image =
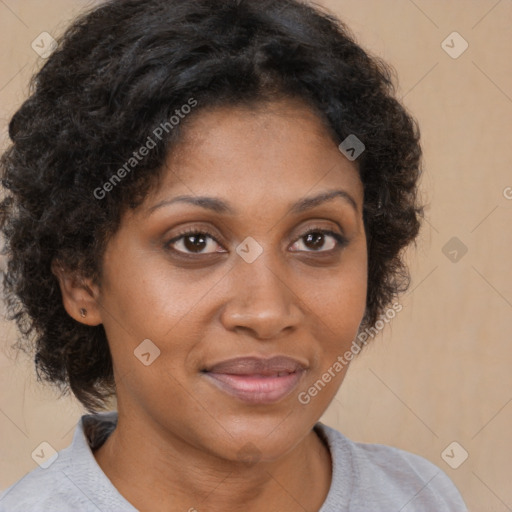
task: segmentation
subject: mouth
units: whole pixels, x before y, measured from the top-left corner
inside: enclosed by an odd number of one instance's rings
[[[296,359],[284,356],[278,356],[268,359],[249,357],[237,358],[223,361],[203,370],[202,373],[212,384],[225,393],[247,403],[256,404],[268,404],[278,402],[290,394],[298,385],[307,368],[306,364]]]

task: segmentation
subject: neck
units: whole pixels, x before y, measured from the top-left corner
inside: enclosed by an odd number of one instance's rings
[[[139,511],[194,511],[225,512],[238,511],[243,502],[245,512],[269,510],[296,512],[318,511],[325,500],[331,484],[331,458],[328,448],[313,430],[287,454],[275,461],[245,462],[221,459],[196,448],[178,438],[169,438],[166,433],[165,442],[158,431],[148,433],[147,428],[126,421],[120,415],[116,428],[103,445],[94,452],[97,463],[121,494]],[[316,485],[310,485],[313,478]]]

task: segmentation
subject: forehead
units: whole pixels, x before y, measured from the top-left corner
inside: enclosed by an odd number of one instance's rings
[[[229,196],[232,202],[241,204],[250,202],[251,198],[262,203],[301,197],[316,189],[339,187],[349,190],[357,202],[362,202],[363,189],[355,163],[345,158],[339,150],[335,138],[322,119],[305,104],[299,101],[287,99],[258,106],[247,107],[243,106],[217,108],[200,111],[184,125],[181,139],[168,156],[158,188],[152,192],[148,202],[153,204],[172,195],[187,194]]]

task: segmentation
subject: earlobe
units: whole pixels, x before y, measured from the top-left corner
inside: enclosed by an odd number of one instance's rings
[[[55,259],[51,266],[52,273],[57,277],[59,284],[62,296],[63,305],[68,314],[74,319],[80,323],[92,326],[98,325],[102,323],[100,308],[96,299],[98,295],[98,286],[90,279],[80,276],[75,272],[66,270],[64,266]]]

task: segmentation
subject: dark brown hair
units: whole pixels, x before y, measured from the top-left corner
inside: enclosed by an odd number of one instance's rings
[[[317,109],[341,142],[354,134],[366,147],[356,161],[364,187],[364,214],[369,264],[367,306],[362,328],[372,326],[398,293],[408,288],[409,276],[401,252],[418,234],[422,209],[416,200],[421,156],[418,125],[396,98],[392,67],[363,51],[343,23],[320,7],[294,0],[112,0],[77,19],[59,40],[59,46],[33,79],[31,94],[9,123],[10,146],[2,156],[0,169],[5,195],[0,205],[0,224],[5,240],[4,253],[8,256],[3,285],[10,319],[15,320],[23,336],[18,343],[20,349],[34,348],[38,376],[66,390],[70,389],[90,412],[102,407],[106,398],[115,393],[111,356],[103,326],[86,326],[72,319],[65,311],[57,279],[50,270],[54,258],[78,274],[100,279],[103,253],[110,236],[117,230],[123,209],[137,207],[156,179],[166,156],[179,139],[180,129],[164,131],[153,150],[105,196],[98,200],[95,191],[110,179],[157,128],[193,97],[197,103],[193,115],[208,107],[256,103],[280,96],[300,97]]]

